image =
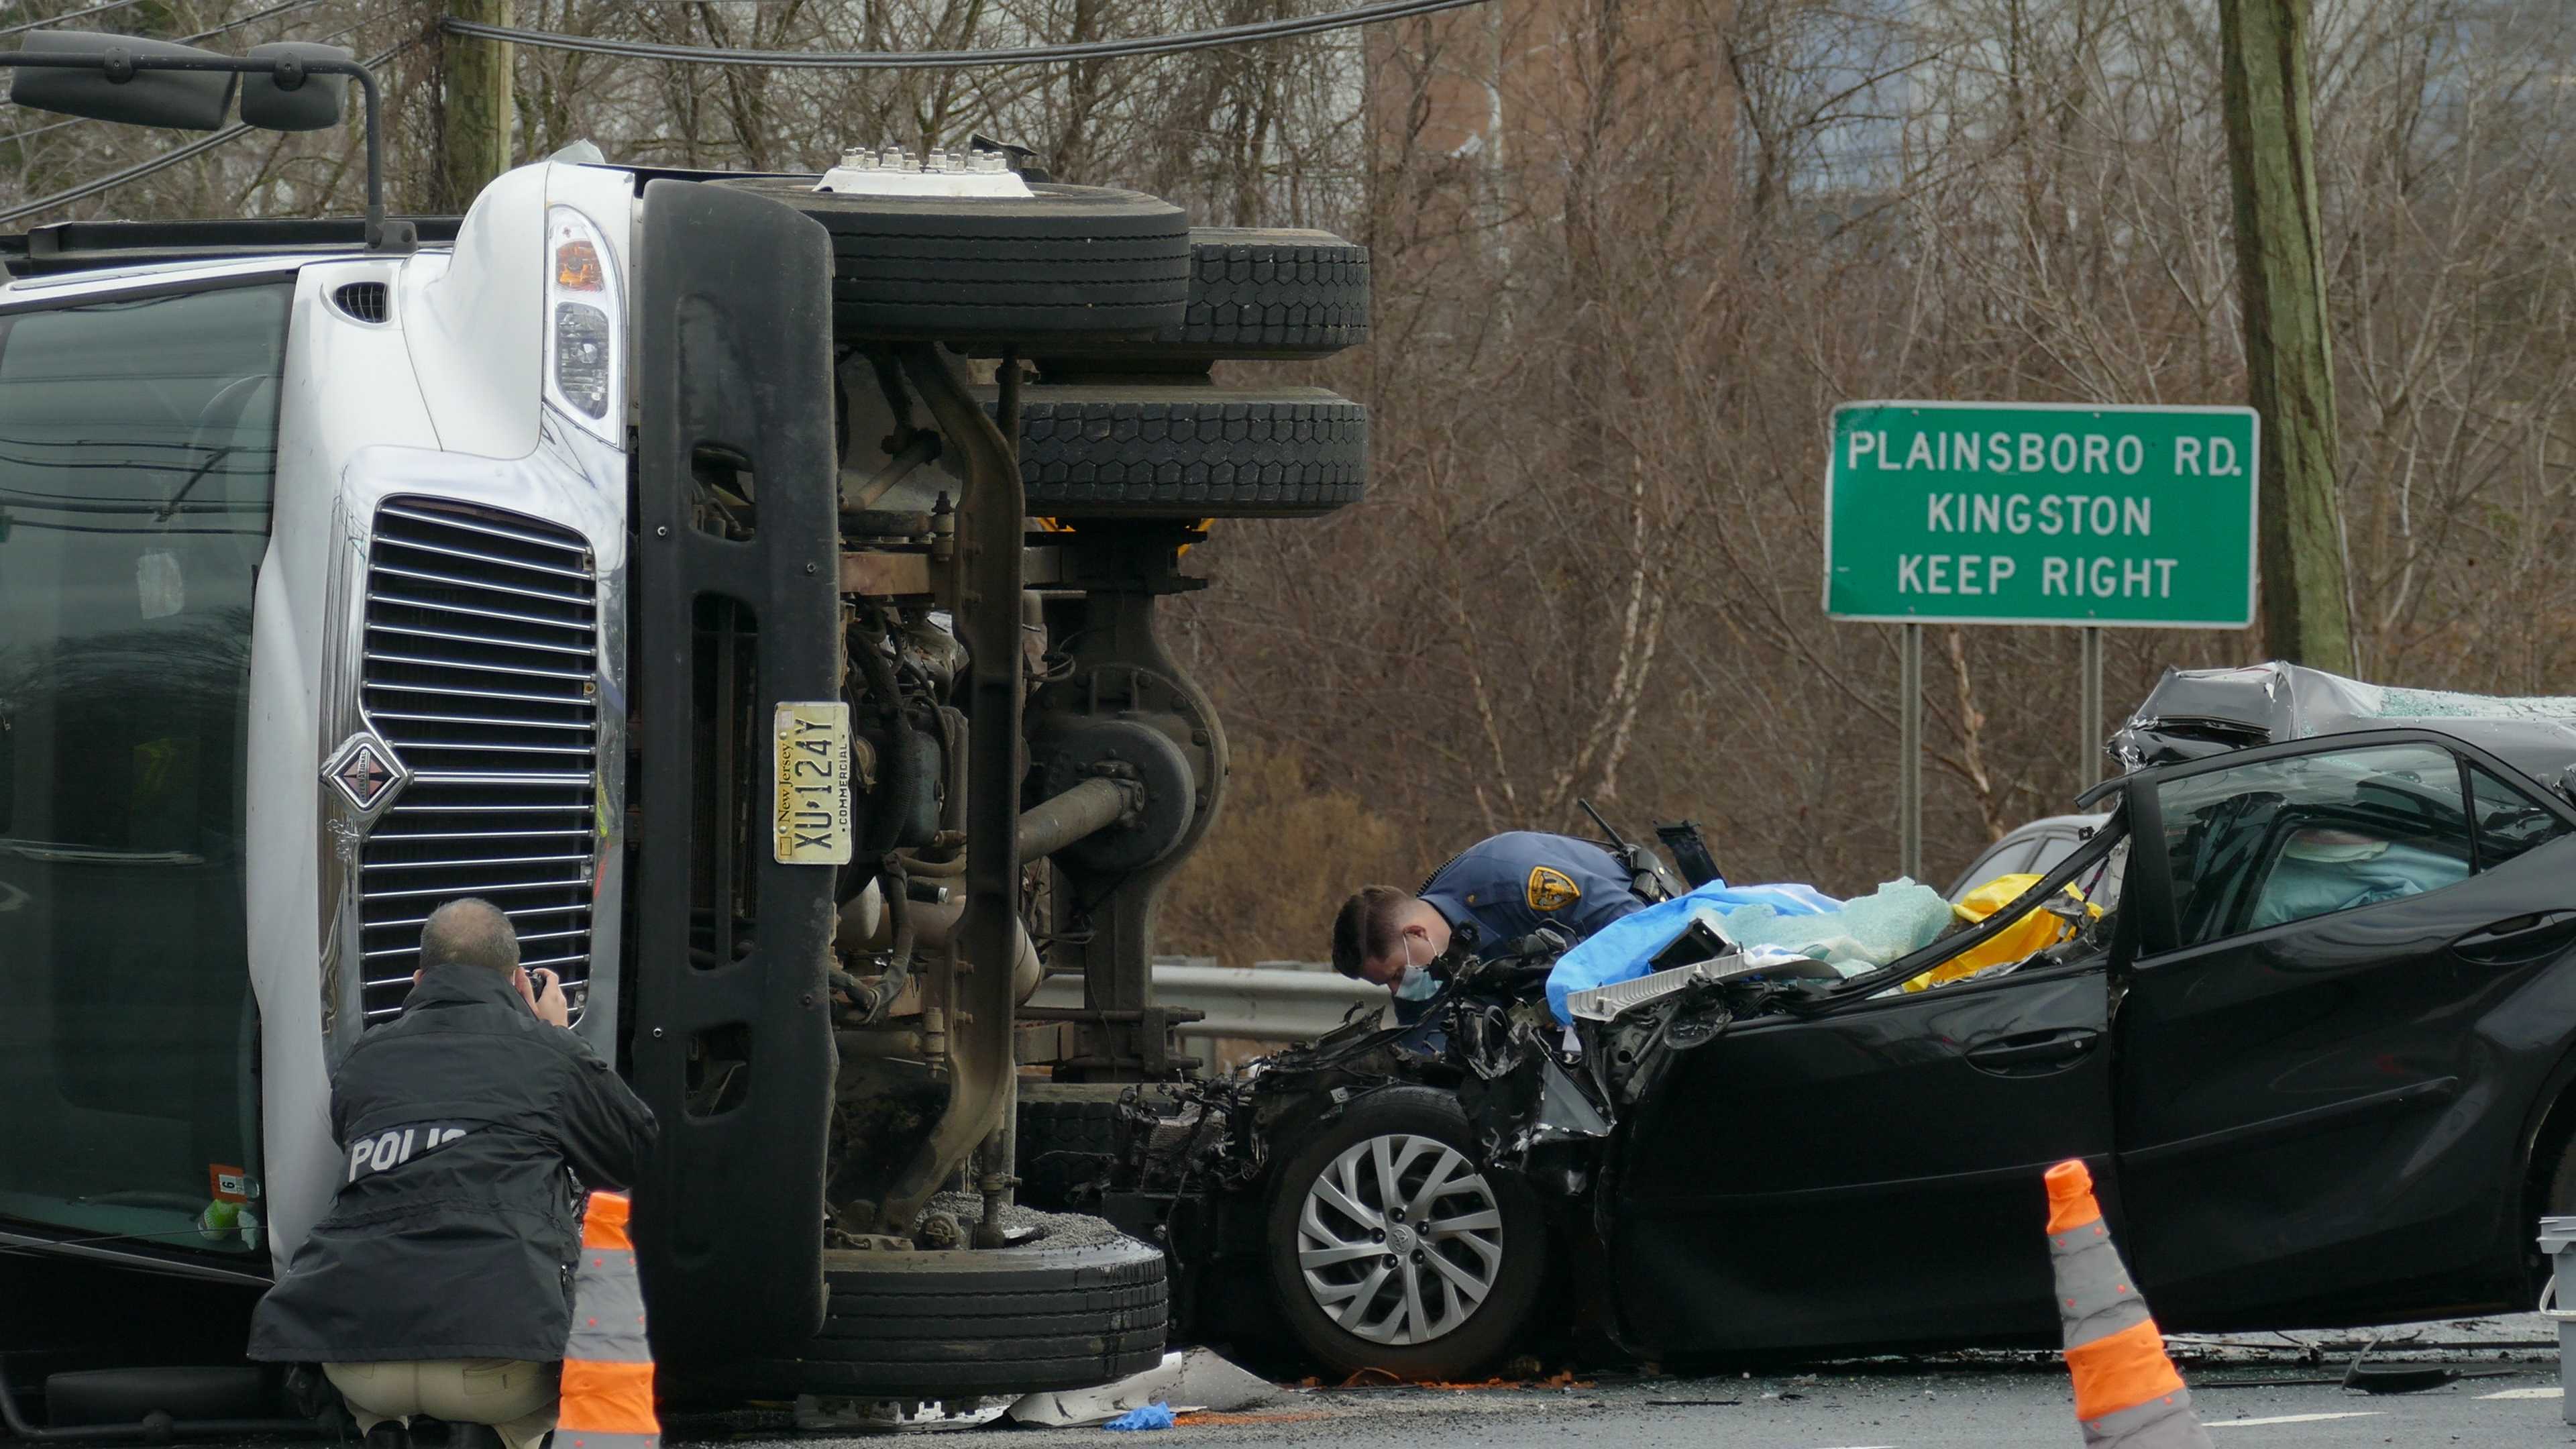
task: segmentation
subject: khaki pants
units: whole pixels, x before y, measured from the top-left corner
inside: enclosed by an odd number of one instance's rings
[[[323,1370],[351,1406],[362,1433],[387,1420],[400,1420],[407,1428],[412,1415],[424,1415],[447,1422],[489,1424],[497,1430],[508,1449],[533,1449],[539,1439],[556,1426],[560,1364],[498,1359],[328,1363]]]

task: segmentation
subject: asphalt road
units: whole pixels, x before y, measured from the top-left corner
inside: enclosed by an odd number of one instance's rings
[[[1278,1388],[1265,1401],[1225,1414],[1191,1417],[1157,1434],[1000,1426],[901,1436],[921,1449],[1551,1449],[2014,1449],[2081,1444],[2066,1374],[2054,1355],[2019,1351],[1885,1358],[1810,1365],[1803,1371],[1687,1378],[1634,1372],[1579,1375],[1571,1382],[1462,1389],[1408,1387]],[[2576,1444],[2576,1427],[2564,1422],[2554,1325],[2534,1315],[2369,1330],[2173,1339],[2170,1343],[2217,1449],[2398,1445],[2504,1449]],[[891,1449],[894,1435],[832,1431],[794,1432],[784,1410],[673,1419],[663,1438],[672,1449]],[[2420,1392],[2370,1395],[2341,1387],[2346,1365],[2365,1348],[2374,1367],[2475,1375]],[[446,1436],[428,1427],[422,1449],[439,1449]],[[294,1449],[285,1440],[231,1449]]]
[[[1658,1380],[1551,1391],[1481,1390],[1291,1391],[1273,1404],[1231,1415],[1184,1420],[1165,1435],[1016,1428],[939,1433],[942,1449],[1024,1449],[1190,1442],[1239,1449],[1493,1449],[1503,1446],[1600,1445],[1607,1449],[1849,1449],[2080,1444],[2066,1386],[2043,1374],[2007,1372],[1874,1375],[1823,1379]],[[2360,1445],[2533,1446],[2576,1442],[2576,1427],[2563,1423],[2555,1370],[2517,1378],[2472,1380],[2427,1394],[2367,1397],[2329,1386],[2228,1389],[2207,1378],[2195,1398],[2220,1449]],[[855,1437],[797,1436],[798,1449],[859,1442]]]
[[[1818,1365],[1809,1373],[1709,1378],[1601,1376],[1562,1387],[1283,1389],[1272,1401],[1231,1414],[1186,1419],[1163,1435],[1002,1427],[939,1433],[939,1449],[1139,1449],[1140,1443],[1255,1449],[1496,1449],[1502,1446],[1599,1446],[1603,1449],[1937,1449],[2008,1449],[2081,1443],[2065,1375],[2046,1355],[1968,1355]],[[2393,1367],[2491,1372],[2414,1394],[2365,1394],[2339,1386],[2344,1366],[2367,1339],[2345,1334],[2274,1335],[2176,1343],[2205,1425],[2219,1449],[2376,1445],[2507,1446],[2576,1445],[2576,1427],[2564,1423],[2557,1362],[2545,1320],[2525,1318],[2404,1327],[2389,1334],[2368,1361]],[[772,1442],[801,1449],[885,1439],[874,1435],[805,1434],[787,1438],[738,1422],[721,1439],[736,1449]],[[706,1426],[674,1425],[675,1437],[715,1443]]]

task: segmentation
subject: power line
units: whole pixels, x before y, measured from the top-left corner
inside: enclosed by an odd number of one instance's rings
[[[324,0],[282,0],[282,2],[251,14],[204,31],[178,38],[178,43],[191,43],[232,31],[287,12],[311,8]]]
[[[1239,24],[1202,30],[1120,40],[968,50],[905,52],[794,52],[698,47],[587,37],[446,19],[441,27],[450,34],[538,47],[641,59],[720,65],[818,69],[943,69],[1057,63],[1175,53],[1279,39],[1415,17],[1480,4],[1486,0],[1374,0],[1370,3],[1317,15]]]
[[[0,225],[94,195],[158,171],[205,152],[257,128],[244,123],[236,124],[159,156],[0,213]],[[425,34],[399,44],[364,62],[371,71],[428,39]]]
[[[0,37],[18,34],[141,4],[141,0],[107,0],[107,2],[47,19],[27,22],[0,29]]]

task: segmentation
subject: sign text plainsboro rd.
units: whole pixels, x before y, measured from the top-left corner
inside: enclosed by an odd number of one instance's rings
[[[1836,409],[1827,487],[1826,612],[1837,619],[2096,626],[2243,628],[2254,611],[2257,418],[2251,409],[2230,407],[2106,407],[1989,403],[1863,402]]]

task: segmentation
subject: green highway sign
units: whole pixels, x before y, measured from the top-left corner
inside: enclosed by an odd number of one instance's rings
[[[2241,628],[2252,623],[2255,598],[2257,416],[2241,407],[2117,406],[1890,401],[1845,404],[1834,412],[1826,501],[1826,613],[1841,620],[2101,626]]]

